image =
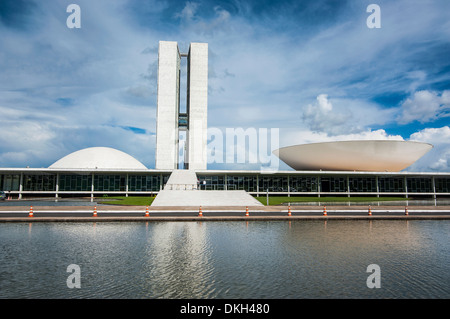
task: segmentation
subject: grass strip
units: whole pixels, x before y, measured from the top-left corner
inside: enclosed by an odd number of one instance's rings
[[[404,201],[409,200],[403,197],[307,197],[269,196],[269,205],[278,205],[290,203],[311,203],[319,202],[324,203],[335,202],[339,203],[348,202],[371,202],[394,201]],[[142,206],[151,205],[155,197],[149,196],[113,196],[105,198],[99,198],[96,200],[100,203],[110,205],[137,206]],[[267,200],[266,196],[254,197],[266,206]]]
[[[371,202],[394,201],[405,201],[409,199],[402,197],[299,197],[277,196],[269,196],[269,205],[278,205],[290,203],[314,203],[319,202],[324,203],[335,202],[339,203],[348,202],[356,203],[354,202]],[[264,197],[254,197],[258,200],[265,205],[267,204],[267,199],[264,195]]]
[[[151,205],[155,197],[131,196],[113,196],[111,197],[103,198],[99,198],[96,200],[100,203],[110,205],[136,206],[144,206]]]

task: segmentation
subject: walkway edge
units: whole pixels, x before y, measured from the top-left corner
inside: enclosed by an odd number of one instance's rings
[[[163,222],[174,221],[193,221],[197,222],[210,221],[278,221],[307,220],[450,220],[450,216],[427,215],[403,216],[361,216],[349,215],[347,216],[252,216],[229,216],[193,217],[180,216],[174,217],[125,217],[121,216],[113,217],[16,217],[0,218],[0,223],[13,222],[26,222],[30,223],[37,222],[119,222],[134,222],[139,221],[152,222],[165,221]]]

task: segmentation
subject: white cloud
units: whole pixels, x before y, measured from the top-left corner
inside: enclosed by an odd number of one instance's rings
[[[337,141],[354,140],[404,140],[400,135],[389,135],[386,131],[382,129],[374,130],[367,130],[362,132],[350,134],[345,134],[330,136],[323,132],[314,132],[307,130],[296,130],[283,130],[280,134],[280,143],[282,147],[300,144],[314,143],[327,142]]]
[[[376,125],[385,124],[390,121],[395,110],[391,109],[383,109],[375,104],[356,99],[341,98],[333,99],[333,104],[326,94],[321,94],[317,96],[315,104],[309,104],[303,108],[302,119],[309,129],[314,132],[322,132],[334,137],[339,135],[360,134],[365,134],[369,126]]]
[[[427,128],[415,133],[414,133],[410,136],[410,140],[425,142],[434,143],[443,143],[450,144],[450,127],[446,126],[439,128]]]
[[[307,105],[304,109],[302,117],[303,121],[307,124],[312,131],[319,132],[326,132],[332,134],[337,134],[342,131],[342,127],[344,124],[347,131],[350,128],[345,125],[351,118],[353,116],[347,111],[345,112],[341,111],[333,112],[333,107],[332,103],[328,100],[328,96],[325,94],[320,94],[317,98],[317,103],[312,105],[312,104]]]
[[[434,121],[440,118],[450,116],[450,90],[443,91],[441,95],[436,92],[422,90],[414,93],[412,97],[403,102],[401,106],[401,113],[397,121],[401,124],[406,124],[414,121],[418,121],[421,123],[425,123]]]
[[[175,17],[179,18],[188,22],[192,22],[192,21],[194,18],[198,5],[198,3],[190,2],[188,1],[183,9],[180,13],[177,13],[176,12]]]
[[[410,140],[414,141],[430,143],[434,146],[432,150],[410,167],[407,169],[413,171],[450,171],[450,126],[445,126],[440,128],[426,128],[410,135]]]
[[[228,23],[231,17],[230,13],[219,6],[214,6],[213,11],[214,9],[215,16],[211,19],[206,19],[201,16],[197,14],[198,9],[200,5],[198,3],[194,2],[187,1],[184,7],[180,12],[175,14],[175,17],[180,19],[185,32],[187,31],[195,34],[199,34],[209,36],[215,35],[218,32],[222,31],[229,30],[229,26]]]

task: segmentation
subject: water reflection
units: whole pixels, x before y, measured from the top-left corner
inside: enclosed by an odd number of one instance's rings
[[[450,298],[449,286],[450,268],[449,221],[386,221],[381,220],[339,221],[330,220],[306,221],[285,221],[203,222],[87,223],[22,223],[0,224],[0,298],[412,298]],[[368,289],[366,267],[371,264],[379,264],[382,274],[381,289]],[[67,267],[72,263],[81,267],[81,289],[70,289],[66,287]]]
[[[189,295],[195,298],[207,297],[211,284],[203,278],[209,278],[212,269],[210,261],[211,253],[208,243],[206,230],[206,226],[201,223],[176,223],[159,223],[154,225],[148,235],[148,244],[143,255],[143,271],[146,275],[140,283],[143,291],[147,291],[149,297],[178,298]]]

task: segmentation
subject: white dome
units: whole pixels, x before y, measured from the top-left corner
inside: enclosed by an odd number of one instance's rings
[[[80,150],[72,153],[64,157],[52,164],[49,168],[54,169],[147,169],[144,165],[133,157],[121,151],[112,148],[104,147],[93,147]]]
[[[432,144],[408,141],[386,140],[365,140],[361,141],[344,141],[317,143],[290,146],[278,149],[273,152],[276,155],[284,162],[295,170],[319,170],[342,171],[389,171],[394,172],[402,170],[408,167],[424,155],[433,147]]]

